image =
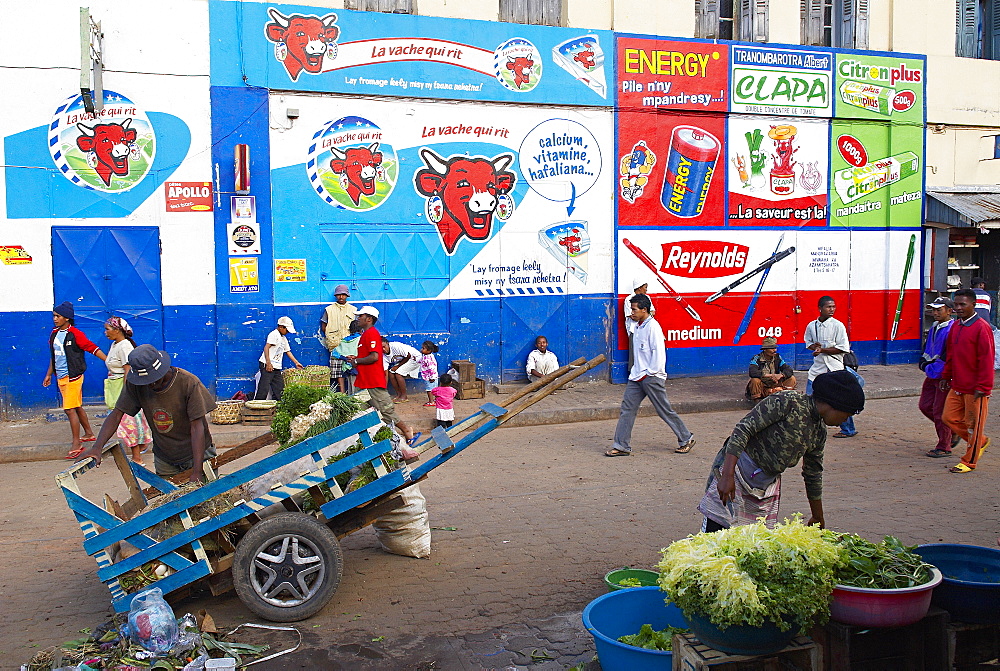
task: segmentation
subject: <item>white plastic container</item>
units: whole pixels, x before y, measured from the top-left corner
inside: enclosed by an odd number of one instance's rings
[[[235,671],[236,665],[236,659],[227,657],[226,658],[212,659],[207,660],[205,664],[205,671]]]

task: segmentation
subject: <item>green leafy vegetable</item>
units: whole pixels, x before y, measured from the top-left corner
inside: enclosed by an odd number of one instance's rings
[[[887,536],[878,544],[874,543],[854,534],[840,534],[832,532],[825,532],[831,541],[838,544],[843,550],[845,562],[836,572],[836,580],[838,584],[854,587],[882,589],[894,589],[912,587],[929,582],[932,576],[930,565],[925,563],[920,556],[912,552],[914,546],[906,547],[895,537]]]
[[[638,578],[630,577],[619,580],[617,584],[620,586],[628,588],[629,587],[642,587],[642,582]]]
[[[637,634],[621,636],[617,640],[622,643],[636,647],[653,650],[668,651],[672,651],[672,639],[675,634],[683,633],[687,633],[690,629],[669,626],[665,629],[660,631],[653,630],[651,624],[643,624]]]
[[[760,626],[768,619],[785,632],[793,625],[804,633],[814,624],[821,624],[828,620],[830,596],[835,585],[834,570],[842,561],[840,547],[826,538],[819,526],[805,526],[798,515],[770,529],[760,522],[711,533],[701,533],[675,542],[662,551],[659,584],[668,595],[667,601],[676,603],[684,612],[701,614],[721,628],[736,625]]]

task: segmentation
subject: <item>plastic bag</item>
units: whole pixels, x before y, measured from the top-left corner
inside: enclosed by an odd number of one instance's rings
[[[430,554],[431,533],[426,505],[426,501],[417,484],[399,491],[405,505],[377,519],[373,524],[379,543],[385,551],[395,554],[419,558],[427,558]]]
[[[162,590],[157,587],[141,592],[133,598],[128,618],[128,633],[131,640],[145,649],[158,655],[167,653],[177,644],[179,631],[177,621],[172,610],[164,599]]]

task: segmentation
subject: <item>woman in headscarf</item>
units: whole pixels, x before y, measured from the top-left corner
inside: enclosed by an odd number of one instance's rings
[[[109,409],[114,409],[124,384],[125,375],[129,372],[128,355],[136,346],[132,337],[134,333],[125,318],[111,317],[105,324],[105,334],[112,342],[106,360],[108,371],[108,377],[105,381],[105,402]],[[141,456],[148,448],[152,440],[151,431],[141,411],[135,417],[125,414],[122,418],[116,434],[124,446],[130,448],[133,462],[145,466]]]

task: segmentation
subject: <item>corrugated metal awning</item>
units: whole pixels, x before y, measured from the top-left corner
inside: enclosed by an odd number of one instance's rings
[[[927,189],[928,202],[927,217],[928,221],[937,221],[955,226],[990,228],[1000,228],[1000,187],[976,186],[957,186],[943,188]]]

